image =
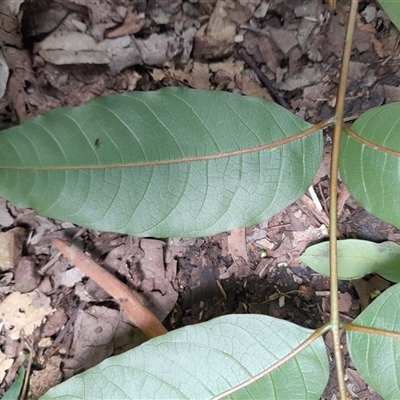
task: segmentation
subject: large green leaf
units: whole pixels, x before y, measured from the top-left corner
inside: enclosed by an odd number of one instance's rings
[[[400,282],[400,246],[393,242],[388,241],[380,244],[363,240],[351,239],[338,241],[337,246],[338,250],[337,254],[338,258],[338,278],[346,280],[357,279],[371,273],[376,273],[393,282]],[[300,259],[315,271],[322,274],[329,276],[329,242],[321,242],[306,249]]]
[[[400,31],[400,0],[379,0],[379,2],[392,21]]]
[[[126,353],[106,360],[96,367],[74,377],[49,391],[40,399],[97,399],[208,399],[221,394],[233,387],[248,380],[277,362],[308,337],[312,331],[285,321],[262,315],[231,315],[218,318],[202,324],[186,327],[156,338]],[[329,372],[329,365],[324,343],[321,336],[292,359],[267,375],[231,395],[232,398],[273,399],[291,400],[319,399],[327,383]]]
[[[400,399],[400,339],[376,334],[369,334],[353,331],[347,331],[347,337],[348,347],[350,355],[356,367],[368,384],[385,399]],[[400,301],[400,284],[397,284],[384,292],[354,320],[353,324],[398,332],[400,332],[400,313],[398,312]]]
[[[312,182],[322,156],[322,137],[320,132],[275,148],[266,146],[311,126],[276,104],[259,99],[221,92],[168,88],[153,92],[135,92],[96,99],[78,108],[56,109],[41,117],[28,120],[21,125],[0,133],[0,195],[17,205],[34,208],[39,214],[73,222],[98,230],[115,231],[141,236],[199,236],[257,223],[268,218],[301,196]]]
[[[343,180],[353,197],[369,212],[379,218],[400,228],[400,158],[396,156],[364,144],[350,136],[344,135],[341,146],[340,159],[340,170]],[[371,109],[365,113],[352,125],[351,129],[363,137],[374,143],[396,151],[400,151],[400,103],[397,102]]]

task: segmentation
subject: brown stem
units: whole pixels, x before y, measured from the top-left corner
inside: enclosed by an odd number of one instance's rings
[[[330,218],[329,230],[330,244],[329,248],[330,262],[330,287],[331,297],[330,301],[331,311],[330,321],[332,325],[332,334],[339,393],[340,398],[344,400],[346,397],[346,391],[344,379],[344,371],[340,340],[340,320],[338,298],[338,269],[337,246],[337,197],[338,169],[341,135],[344,112],[344,107],[348,73],[357,13],[358,0],[352,0],[351,4],[344,45],[335,113],[336,122],[334,126],[333,133],[330,173],[330,183],[329,220]]]
[[[156,317],[145,307],[141,303],[128,287],[121,282],[115,277],[83,253],[71,247],[65,242],[59,239],[54,239],[53,244],[69,261],[81,270],[98,284],[116,300],[121,307],[126,313],[131,322],[150,338],[158,336],[167,333],[166,329]]]

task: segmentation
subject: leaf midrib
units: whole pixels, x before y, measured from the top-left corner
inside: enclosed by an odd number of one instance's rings
[[[0,166],[0,170],[32,171],[75,170],[109,169],[143,167],[163,165],[171,164],[186,163],[231,157],[265,150],[278,147],[302,138],[310,134],[315,132],[315,128],[313,127],[286,138],[281,139],[277,141],[248,148],[226,152],[207,155],[189,157],[185,157],[177,159],[161,160],[145,161],[129,163],[118,163],[95,165],[54,166],[36,167],[14,167]]]

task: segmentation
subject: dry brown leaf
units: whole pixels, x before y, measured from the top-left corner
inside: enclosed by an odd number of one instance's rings
[[[127,13],[126,17],[121,25],[113,29],[106,32],[105,37],[109,38],[113,38],[121,36],[134,34],[138,32],[142,29],[146,22],[145,17],[143,12],[139,14],[131,8],[130,8]]]
[[[267,90],[261,87],[260,85],[253,81],[251,79],[244,75],[236,75],[235,81],[238,87],[244,95],[257,97],[266,99],[267,100],[271,101],[272,99],[270,95]]]
[[[370,304],[371,300],[371,295],[373,292],[374,288],[368,282],[363,279],[356,279],[358,280],[353,280],[351,281],[356,290],[359,297],[358,301],[361,307],[361,310],[363,310]]]
[[[339,311],[344,313],[348,313],[350,311],[352,304],[352,300],[353,302],[352,296],[347,292],[345,293],[340,293],[339,296]]]
[[[4,95],[6,90],[9,74],[9,69],[7,63],[2,54],[0,54],[0,97],[1,99]]]
[[[233,229],[228,237],[228,249],[234,261],[232,265],[224,272],[218,277],[221,279],[227,279],[233,274],[238,278],[242,278],[248,276],[250,273],[250,266],[248,258],[247,248],[246,241],[246,233],[245,228],[236,228],[238,229]]]
[[[192,61],[185,65],[184,70],[178,68],[172,63],[166,63],[167,68],[163,69],[158,69],[154,68],[152,72],[153,79],[154,79],[158,82],[162,81],[165,78],[172,78],[180,82],[193,88],[202,89],[210,89],[210,80],[211,74],[207,63],[203,63],[194,61]]]
[[[17,267],[14,269],[15,273],[15,290],[24,293],[30,292],[37,288],[40,283],[42,278],[40,275],[36,266],[35,258],[31,256],[23,256],[19,262]]]
[[[88,9],[88,12],[90,20],[90,29],[92,34],[97,41],[101,41],[104,37],[104,32],[108,29],[112,28],[122,22],[126,12],[126,8],[122,6],[123,7],[115,7],[111,5],[109,1],[105,0],[88,1],[86,0],[75,0],[70,3],[81,5]]]
[[[400,88],[396,86],[384,85],[383,84],[386,100],[387,103],[398,101],[400,100]]]
[[[203,58],[207,59],[220,58],[228,55],[233,52],[235,33],[236,35],[236,24],[229,19],[229,12],[233,6],[234,8],[236,3],[226,0],[218,0],[208,24],[203,26],[196,32],[195,39],[195,45],[194,52],[195,58]]]
[[[1,199],[0,197],[0,226],[3,227],[8,227],[13,224],[14,219],[11,216],[7,208],[7,202],[5,199]]]
[[[342,214],[344,206],[347,200],[350,196],[350,193],[347,188],[342,182],[339,186],[340,191],[338,196],[337,203],[337,215],[339,216]]]
[[[374,49],[378,56],[378,57],[382,58],[384,57],[384,53],[382,44],[379,40],[374,37],[373,36],[371,40],[374,48]]]
[[[11,339],[16,340],[20,338],[21,331],[23,330],[26,336],[33,333],[34,329],[42,324],[46,316],[51,314],[54,310],[50,306],[50,299],[36,292],[23,294],[18,292],[14,292],[5,299],[0,305],[0,318],[2,319],[8,334]]]
[[[240,258],[248,262],[248,256],[246,244],[246,239],[245,228],[238,228],[232,230],[228,238],[228,245],[229,251],[232,257],[235,261]]]
[[[83,33],[75,32],[57,31],[46,37],[39,45],[39,53],[46,61],[56,65],[71,64],[108,64],[110,61],[105,46],[97,43],[93,37]]]
[[[1,350],[0,353],[0,383],[2,382],[6,374],[6,371],[13,365],[14,361],[14,359],[12,358],[8,358]]]
[[[0,232],[0,271],[6,271],[18,265],[19,261],[21,257],[23,242],[25,237],[25,229],[18,227],[5,232]]]
[[[173,288],[169,279],[166,275],[164,263],[164,255],[163,250],[164,242],[153,239],[142,239],[140,242],[140,247],[144,252],[144,257],[140,262],[140,266],[138,272],[140,275],[141,283],[139,287],[141,291],[137,294],[145,306],[149,308],[161,321],[167,316],[174,306],[177,300],[178,294]]]

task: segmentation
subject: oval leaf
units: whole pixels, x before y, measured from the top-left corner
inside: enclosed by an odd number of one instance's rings
[[[186,327],[155,338],[136,348],[121,355],[107,359],[99,365],[83,373],[72,378],[47,392],[41,399],[108,399],[112,398],[125,399],[203,399],[212,398],[239,384],[248,380],[272,365],[296,347],[310,335],[312,331],[285,321],[262,315],[231,315],[218,318],[202,324]],[[230,396],[240,399],[246,398],[291,399],[319,399],[327,383],[329,372],[328,359],[323,339],[320,337],[292,359],[275,370]]]
[[[400,339],[376,334],[369,334],[353,331],[347,331],[347,342],[350,355],[357,369],[370,386],[385,399],[400,399],[400,387],[399,383],[400,371]],[[400,315],[397,310],[400,303],[400,284],[396,284],[384,292],[354,320],[353,324],[398,332],[400,332]]]
[[[382,7],[388,15],[391,20],[396,26],[400,31],[400,0],[379,0],[379,4],[380,3]]]
[[[368,211],[375,216],[400,228],[400,183],[400,158],[364,144],[345,134],[341,142],[340,164],[340,170],[343,181],[355,199]],[[400,103],[392,103],[387,105],[371,109],[365,113],[352,125],[351,129],[363,137],[377,144],[396,151],[400,151],[400,121],[398,117],[400,113]]]
[[[388,280],[395,282],[400,282],[400,246],[393,242],[384,242],[379,244],[363,240],[351,239],[338,241],[337,245],[338,251],[338,278],[345,280],[357,279],[371,273],[376,273]],[[316,272],[329,276],[329,242],[321,242],[306,249],[300,259]]]
[[[115,231],[140,236],[198,236],[211,234],[237,227],[251,225],[265,220],[300,197],[311,184],[322,157],[322,135],[317,133],[274,148],[269,148],[282,139],[287,138],[312,126],[272,102],[222,92],[168,88],[153,92],[135,92],[95,99],[78,108],[66,108],[53,110],[41,117],[31,119],[0,134],[0,195],[17,205],[32,208],[42,215],[72,222],[98,230]]]

